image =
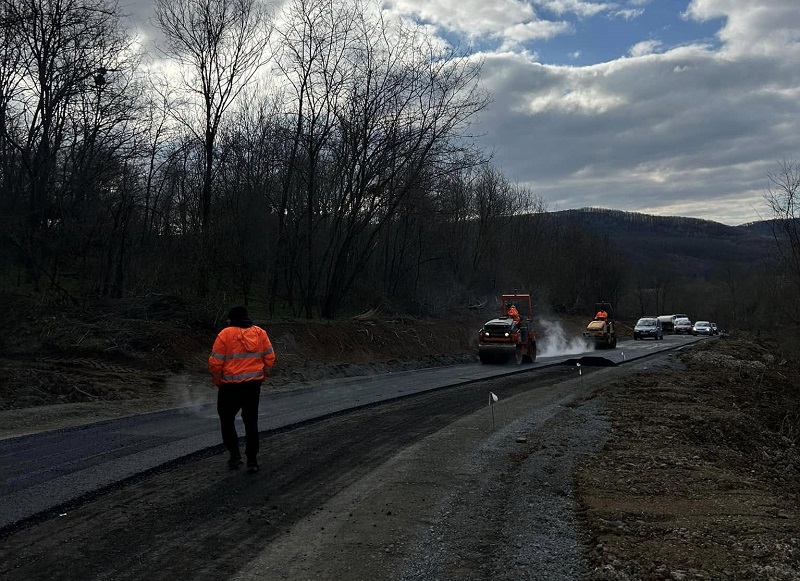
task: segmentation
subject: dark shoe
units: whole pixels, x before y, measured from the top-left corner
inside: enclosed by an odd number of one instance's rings
[[[247,465],[247,471],[250,473],[255,473],[259,471],[259,466],[257,461],[255,460],[248,460]]]
[[[241,457],[231,457],[228,461],[228,467],[231,469],[238,469],[243,463],[243,461]]]

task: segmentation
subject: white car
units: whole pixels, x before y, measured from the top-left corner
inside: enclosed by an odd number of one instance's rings
[[[704,335],[711,336],[714,334],[714,330],[710,322],[706,321],[698,321],[694,323],[692,330],[692,335]]]

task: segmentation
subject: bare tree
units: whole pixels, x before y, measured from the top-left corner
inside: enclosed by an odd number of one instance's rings
[[[2,169],[2,182],[0,182],[0,207],[4,216],[9,216],[19,211],[18,205],[22,202],[23,197],[22,192],[24,188],[14,187],[19,169],[19,161],[12,140],[8,138],[16,133],[15,122],[10,108],[19,88],[22,79],[20,75],[22,54],[20,43],[14,42],[15,32],[10,21],[4,19],[0,28],[0,162]]]
[[[25,233],[16,239],[24,253],[29,280],[34,281],[46,270],[42,260],[42,242],[49,229],[61,227],[65,223],[59,209],[64,206],[56,199],[59,156],[65,146],[71,146],[78,133],[73,126],[86,120],[78,118],[80,109],[90,105],[98,112],[101,106],[100,99],[87,102],[87,93],[107,82],[109,73],[130,67],[132,41],[122,28],[116,5],[102,0],[0,0],[1,22],[6,43],[5,55],[3,76],[4,120],[1,128],[4,142],[16,150],[24,178],[20,191],[25,200]],[[88,135],[81,131],[81,140]]]
[[[391,222],[404,200],[418,191],[429,189],[437,175],[457,170],[459,161],[468,159],[460,154],[467,149],[461,134],[471,118],[488,103],[488,97],[477,84],[482,62],[467,58],[455,49],[442,49],[431,45],[421,31],[383,20],[382,13],[361,12],[364,16],[356,21],[353,49],[347,55],[353,68],[346,77],[341,99],[337,100],[336,149],[332,152],[334,169],[331,194],[322,207],[331,215],[327,223],[328,243],[323,262],[325,275],[321,301],[321,313],[326,317],[334,316],[348,290],[371,256],[382,229]]]
[[[319,217],[318,191],[320,187],[319,170],[323,151],[329,144],[336,119],[334,103],[338,100],[347,73],[345,55],[350,48],[352,32],[357,13],[353,4],[331,0],[293,0],[286,4],[283,13],[284,24],[278,31],[279,46],[276,63],[284,81],[289,100],[287,116],[290,120],[287,127],[288,153],[278,205],[278,233],[272,273],[270,304],[273,310],[277,296],[279,281],[283,282],[288,299],[292,301],[295,286],[299,286],[303,305],[310,318],[319,277],[314,268],[314,237]]]
[[[800,163],[786,160],[779,163],[779,171],[767,175],[770,183],[765,199],[772,213],[771,226],[777,252],[785,275],[795,289],[793,304],[786,308],[786,313],[796,323],[800,323],[796,314],[797,310],[797,302],[800,297]]]
[[[202,146],[204,161],[199,209],[203,251],[202,258],[207,268],[213,179],[215,164],[215,143],[225,114],[267,61],[266,48],[269,37],[271,21],[263,3],[258,0],[156,0],[155,21],[166,38],[161,50],[164,56],[173,59],[179,65],[180,85],[185,95],[184,108],[173,110],[176,117],[194,136]],[[205,277],[201,276],[201,292],[205,292]]]

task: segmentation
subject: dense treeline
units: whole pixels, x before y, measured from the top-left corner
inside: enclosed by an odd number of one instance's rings
[[[272,15],[256,0],[157,0],[154,22],[162,36],[157,48],[144,53],[117,6],[105,0],[0,0],[0,213],[2,217],[0,268],[4,290],[31,289],[50,300],[80,303],[98,297],[119,298],[152,294],[176,295],[204,310],[210,305],[257,304],[264,314],[329,318],[386,301],[404,311],[435,314],[454,306],[480,305],[500,293],[518,289],[534,294],[537,305],[561,312],[588,312],[597,300],[610,300],[631,315],[674,308],[698,300],[685,283],[673,290],[665,281],[692,280],[676,270],[649,269],[645,278],[622,259],[610,234],[591,232],[578,223],[556,219],[533,192],[507,180],[469,138],[470,122],[491,100],[480,84],[481,61],[473,55],[432,41],[421,28],[388,19],[375,1],[293,0]],[[749,282],[724,272],[702,282],[727,290],[716,295],[746,311],[752,298]],[[685,220],[687,235],[699,226]]]
[[[262,302],[271,312],[333,317],[344,308],[387,299],[407,308],[435,311],[445,305],[479,303],[484,296],[514,288],[535,288],[570,307],[591,300],[585,263],[612,250],[575,231],[561,231],[544,220],[541,200],[499,174],[468,138],[469,122],[490,100],[479,84],[480,60],[434,43],[419,29],[387,20],[374,3],[293,0],[279,15],[267,15],[254,0],[193,0],[183,3],[158,1],[155,20],[163,36],[158,68],[139,52],[116,7],[101,0],[2,0],[3,57],[0,72],[0,141],[5,285],[29,286],[71,302],[94,296],[119,297],[157,292],[206,301]]]

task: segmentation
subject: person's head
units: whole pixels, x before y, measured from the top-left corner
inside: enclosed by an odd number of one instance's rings
[[[241,306],[236,306],[231,308],[228,314],[228,318],[231,323],[235,323],[244,321],[249,319],[248,314],[246,307]]]

